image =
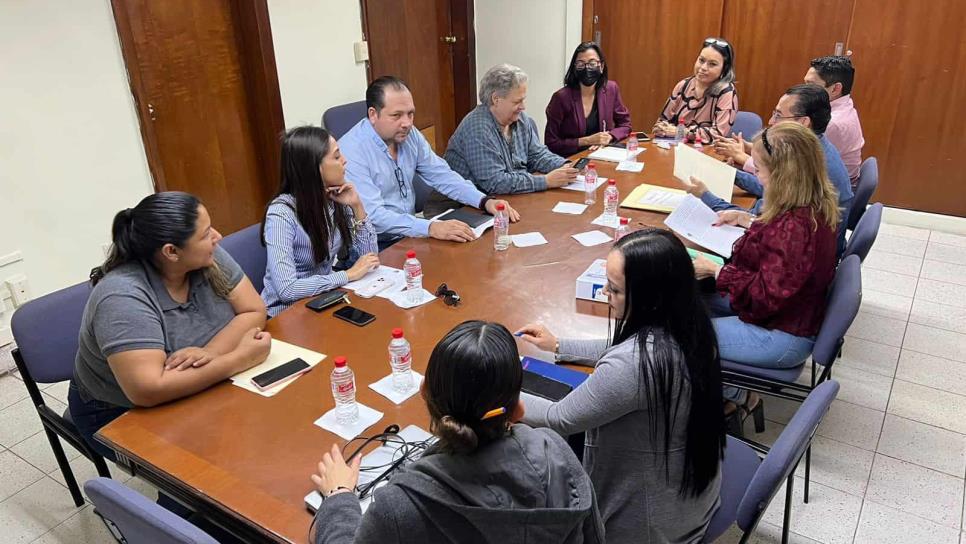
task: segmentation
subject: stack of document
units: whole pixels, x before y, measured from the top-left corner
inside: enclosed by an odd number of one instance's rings
[[[648,184],[642,184],[631,192],[625,200],[621,203],[621,207],[662,212],[669,213],[678,207],[683,201],[687,194],[684,190],[667,188]]]
[[[683,181],[689,181],[692,176],[704,182],[710,192],[723,199],[730,202],[732,198],[736,173],[736,169],[687,145],[682,144],[675,146],[674,153],[675,157],[673,175]]]
[[[694,243],[710,250],[726,258],[730,258],[734,243],[745,233],[745,229],[730,225],[712,226],[718,219],[718,215],[699,199],[691,195],[686,195],[683,201],[668,217],[664,223],[676,233]]]
[[[627,160],[632,160],[640,153],[644,151],[644,148],[640,148],[635,151],[630,151],[620,148],[608,147],[604,147],[595,151],[588,156],[589,159],[594,160],[599,160],[609,162],[616,162],[618,163]]]

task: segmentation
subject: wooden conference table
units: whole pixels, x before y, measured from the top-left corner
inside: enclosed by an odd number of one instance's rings
[[[559,336],[586,338],[607,336],[607,304],[575,299],[575,280],[595,259],[605,257],[611,244],[583,247],[570,235],[598,228],[611,234],[614,230],[589,224],[603,209],[603,188],[597,190],[597,203],[578,216],[550,212],[557,201],[583,202],[583,192],[555,190],[506,198],[523,218],[511,226],[511,233],[542,232],[549,244],[495,252],[491,230],[475,242],[462,244],[428,239],[404,239],[380,254],[381,263],[401,269],[407,250],[415,250],[423,266],[425,288],[432,292],[444,281],[463,297],[459,306],[451,307],[438,300],[411,310],[400,309],[386,299],[351,296],[352,304],[377,316],[375,321],[362,329],[333,317],[331,309],[317,314],[299,303],[272,319],[266,327],[276,338],[326,354],[328,358],[274,397],[265,398],[225,382],[191,397],[156,408],[132,410],[101,430],[98,437],[119,454],[119,463],[247,541],[307,541],[311,517],[302,498],[313,489],[309,477],[324,451],[341,439],[312,423],[334,405],[328,382],[334,356],[345,355],[357,379],[357,400],[386,414],[363,435],[377,434],[390,424],[428,426],[428,413],[418,394],[398,406],[367,387],[390,372],[387,349],[391,328],[402,327],[413,348],[413,369],[423,374],[432,348],[447,331],[464,320],[479,319],[500,322],[512,330],[534,320],[543,322]],[[647,164],[641,173],[616,172],[614,163],[597,162],[599,174],[617,180],[622,199],[641,183],[678,187],[672,175],[673,153],[648,143],[637,159]],[[631,217],[631,227],[662,226],[666,214],[620,208],[619,215]],[[521,355],[548,356],[520,340]],[[737,190],[736,203],[748,207],[754,200]]]

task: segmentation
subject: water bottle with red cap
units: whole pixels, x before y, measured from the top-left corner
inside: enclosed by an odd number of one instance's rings
[[[413,386],[413,379],[411,370],[412,356],[410,344],[404,336],[403,328],[394,328],[391,333],[392,339],[389,345],[390,362],[392,373],[392,385],[395,390],[403,393],[411,390]]]
[[[496,212],[494,216],[493,230],[494,234],[494,247],[496,251],[502,251],[507,250],[510,244],[509,227],[509,219],[505,204],[501,202],[496,207]]]
[[[615,241],[619,240],[623,237],[630,233],[629,218],[625,217],[620,217],[618,226],[615,230],[614,239]]]
[[[585,180],[585,197],[584,204],[591,205],[596,202],[596,190],[598,175],[596,170],[596,166],[594,162],[589,162],[586,167],[584,176]]]
[[[416,258],[416,252],[412,250],[407,252],[407,258],[403,266],[406,282],[406,289],[410,302],[416,303],[421,299],[422,293],[422,282],[423,276],[421,264]]]
[[[343,355],[334,358],[334,368],[331,374],[331,386],[336,408],[336,418],[339,424],[350,425],[356,422],[360,416],[355,396],[356,392],[354,372],[347,366],[347,360]]]

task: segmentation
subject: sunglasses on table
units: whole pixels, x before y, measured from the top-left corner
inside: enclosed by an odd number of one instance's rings
[[[446,283],[442,283],[435,291],[435,296],[443,298],[445,304],[449,306],[455,306],[459,304],[461,299],[460,295],[456,291],[449,289]]]

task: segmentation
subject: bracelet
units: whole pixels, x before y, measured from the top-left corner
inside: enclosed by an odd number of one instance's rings
[[[330,497],[342,491],[345,491],[352,492],[353,490],[347,487],[343,486],[338,486],[327,494],[322,497],[326,498]]]

